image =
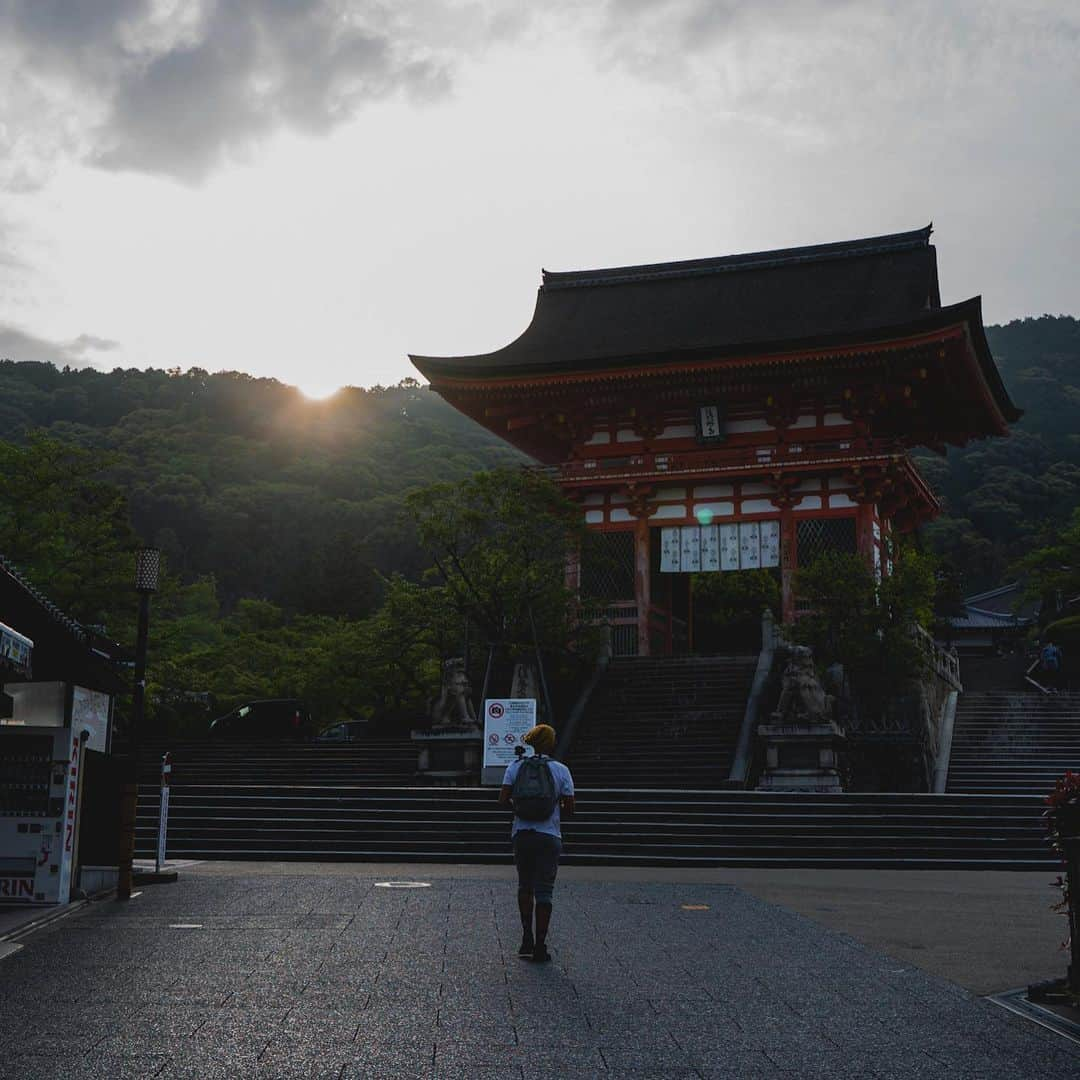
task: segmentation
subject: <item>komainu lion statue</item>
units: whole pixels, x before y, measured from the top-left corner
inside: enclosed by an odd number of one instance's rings
[[[783,673],[780,697],[771,722],[788,726],[827,724],[834,720],[834,699],[823,687],[814,668],[812,651],[804,646],[796,646],[790,650],[788,661]]]
[[[433,728],[475,726],[477,722],[475,711],[470,698],[471,686],[462,657],[455,657],[445,661],[443,667],[442,687],[439,697],[433,702],[430,714]]]

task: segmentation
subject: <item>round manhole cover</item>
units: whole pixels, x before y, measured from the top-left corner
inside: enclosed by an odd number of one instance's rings
[[[431,887],[429,882],[415,881],[384,881],[375,883],[375,887],[395,889],[419,889]]]

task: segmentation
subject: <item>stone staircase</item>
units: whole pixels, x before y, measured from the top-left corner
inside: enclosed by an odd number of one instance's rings
[[[1040,800],[1031,796],[833,795],[764,794],[745,791],[578,790],[578,813],[564,825],[565,862],[590,865],[731,866],[946,869],[1053,869],[1057,862],[1043,840]],[[508,863],[510,815],[497,807],[495,790],[472,788],[377,788],[232,784],[223,785],[174,785],[171,796],[168,858],[241,860],[412,861]],[[137,834],[139,855],[152,857],[156,833],[158,790],[148,784],[141,790]]]
[[[949,794],[975,793],[1046,796],[1066,770],[1080,771],[1080,692],[1062,692],[1045,695],[1033,689],[1026,691],[997,691],[966,692],[960,696],[957,708],[946,789]]]
[[[417,746],[408,737],[366,736],[363,740],[345,744],[327,744],[266,740],[258,741],[166,740],[159,738],[144,741],[140,749],[140,781],[152,787],[158,779],[162,755],[168,750],[172,756],[172,783],[177,786],[227,786],[233,784],[327,786],[331,787],[357,785],[366,787],[403,786],[416,782]]]
[[[719,789],[726,784],[756,666],[757,656],[698,658],[614,658],[590,700],[567,759],[577,785],[588,787]]]

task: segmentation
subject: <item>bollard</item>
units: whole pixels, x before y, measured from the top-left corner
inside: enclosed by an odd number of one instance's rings
[[[167,832],[170,785],[172,767],[171,760],[171,754],[167,752],[162,758],[161,777],[161,790],[157,847],[155,868],[156,873],[160,874],[166,861]]]

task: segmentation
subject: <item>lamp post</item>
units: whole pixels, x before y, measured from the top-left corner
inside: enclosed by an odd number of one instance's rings
[[[136,553],[134,588],[139,595],[139,605],[136,647],[132,714],[129,735],[129,755],[127,780],[124,786],[121,813],[121,851],[118,881],[118,899],[130,899],[137,813],[139,745],[145,710],[145,682],[150,602],[150,597],[158,588],[161,552],[155,548],[141,548]]]

